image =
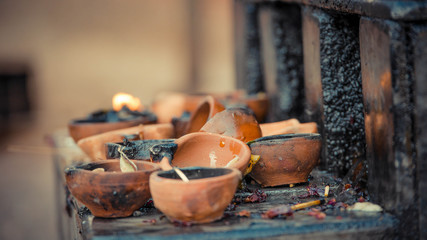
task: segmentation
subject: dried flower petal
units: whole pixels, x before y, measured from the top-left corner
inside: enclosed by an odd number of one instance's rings
[[[251,215],[251,213],[250,212],[246,210],[244,210],[240,211],[238,214],[237,212],[237,216],[244,217],[248,217],[248,219]]]
[[[252,194],[245,198],[244,202],[248,203],[265,202],[267,198],[267,194],[263,191],[259,189],[256,189]]]
[[[293,215],[293,211],[290,205],[281,205],[270,209],[262,214],[262,218],[266,218],[270,219],[274,218],[278,216],[291,216]]]

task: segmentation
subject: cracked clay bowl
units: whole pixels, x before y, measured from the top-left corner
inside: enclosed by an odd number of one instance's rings
[[[181,169],[190,181],[186,182],[182,181],[173,170],[155,172],[150,177],[150,189],[155,207],[166,215],[169,220],[193,223],[208,223],[220,219],[224,211],[233,198],[239,182],[242,177],[241,173],[237,169],[231,168],[185,168]]]
[[[308,134],[290,134],[269,136],[260,138],[248,143],[253,155],[260,155],[260,161],[254,166],[250,175],[255,181],[265,187],[306,182],[310,173],[319,161],[321,146],[321,135],[313,132]]]
[[[88,208],[94,216],[99,217],[107,218],[126,217],[132,215],[134,211],[142,207],[151,196],[148,183],[151,173],[160,169],[157,164],[141,161],[132,160],[137,166],[139,170],[134,172],[126,172],[124,173],[120,171],[119,160],[107,160],[103,161],[99,161],[65,169],[66,180],[68,188],[74,197]],[[98,168],[103,168],[105,172],[91,171]]]

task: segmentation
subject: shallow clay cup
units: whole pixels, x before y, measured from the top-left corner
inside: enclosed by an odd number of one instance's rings
[[[318,164],[321,148],[321,135],[316,133],[314,134],[292,134],[268,136],[257,139],[255,141],[248,143],[253,155],[260,155],[260,161],[254,166],[250,175],[255,181],[265,187],[306,182],[311,171]]]
[[[169,220],[193,223],[208,223],[220,219],[224,211],[233,198],[242,175],[237,169],[227,168],[195,168],[191,169],[181,169],[190,181],[184,183],[173,170],[157,172],[153,173],[150,178],[150,188],[155,207],[165,214]]]
[[[211,157],[209,156],[215,155],[216,159],[216,167],[224,167],[237,155],[239,160],[229,166],[239,169],[243,173],[247,168],[250,158],[251,152],[248,146],[243,142],[234,138],[217,134],[211,133],[198,132],[185,135],[175,141],[178,146],[172,160],[172,165],[178,167],[191,167],[195,166],[202,167],[211,167]]]
[[[247,142],[261,137],[262,135],[261,129],[252,111],[246,108],[230,108],[218,113],[213,117],[202,127],[200,131],[204,132],[217,133],[226,136],[230,136],[234,138],[238,139],[244,142]]]
[[[65,170],[67,186],[70,191],[75,198],[89,208],[93,215],[97,217],[109,218],[124,217],[132,215],[134,211],[142,207],[151,196],[149,188],[149,176],[155,171],[160,170],[157,164],[141,161],[132,160],[137,166],[139,170],[134,172],[129,172],[123,173],[120,171],[119,160],[106,160],[85,164],[81,166],[68,168]],[[105,172],[91,171],[97,168],[103,168]]]

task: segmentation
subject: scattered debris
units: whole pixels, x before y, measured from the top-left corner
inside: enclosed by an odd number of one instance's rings
[[[270,209],[262,214],[262,218],[267,219],[271,219],[280,216],[284,216],[286,217],[291,216],[293,215],[293,211],[290,205],[281,205]]]
[[[298,196],[298,198],[303,199],[311,197],[320,197],[319,190],[321,189],[318,189],[315,185],[313,186],[307,186],[307,193],[303,194]]]
[[[312,216],[319,220],[321,220],[325,218],[326,216],[326,214],[318,209],[317,208],[313,208],[309,213],[308,211],[308,215]]]
[[[231,203],[227,206],[226,211],[232,211],[236,210],[237,206],[237,204],[233,202]]]
[[[151,198],[144,204],[143,208],[155,208],[154,203],[154,202]]]
[[[372,212],[380,212],[384,210],[379,205],[369,202],[357,202],[353,205],[348,207],[347,209],[350,210],[355,211]]]
[[[177,220],[173,220],[172,222],[175,227],[191,227],[193,224],[194,223],[182,221]]]
[[[306,208],[313,206],[319,205],[324,203],[326,201],[324,200],[313,200],[315,201],[304,202],[306,203],[301,203],[294,205],[291,207],[294,211]]]
[[[144,223],[148,223],[152,225],[153,225],[157,223],[157,220],[155,219],[148,219],[141,221]]]
[[[252,192],[252,194],[245,198],[244,201],[246,203],[254,203],[265,202],[267,198],[267,194],[263,191],[259,189],[256,189],[256,190]]]
[[[324,195],[324,197],[328,197],[329,193],[330,187],[329,185],[326,185]]]
[[[252,155],[251,153],[250,162],[249,160],[249,165],[246,170],[244,174],[244,176],[245,176],[251,172],[253,168],[253,167],[260,159],[260,155]]]
[[[236,215],[240,217],[245,217],[249,218],[251,217],[251,213],[250,212],[246,210],[241,210],[243,211],[238,212]]]

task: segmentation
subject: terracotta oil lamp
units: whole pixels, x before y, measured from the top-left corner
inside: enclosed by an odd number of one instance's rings
[[[127,95],[129,94],[120,93],[119,95],[115,95],[113,99],[113,110],[102,110],[91,113],[86,118],[73,120],[68,125],[70,135],[74,140],[76,142],[83,138],[102,133],[119,129],[132,127],[141,124],[155,123],[157,121],[157,117],[150,112],[146,111],[140,112],[141,105],[130,103],[124,103],[123,100],[134,100],[139,104],[139,99]]]
[[[240,140],[246,142],[262,137],[262,133],[259,125],[255,117],[250,109],[246,108],[229,108],[218,113],[213,117],[202,127],[200,131],[205,132],[216,133],[221,134],[225,136],[229,136]]]
[[[226,94],[215,94],[214,96],[222,102],[227,108],[232,107],[248,107],[253,111],[258,122],[263,122],[267,115],[269,107],[269,99],[265,93],[251,94],[250,95],[244,90],[240,89],[233,92]]]
[[[132,172],[121,172],[120,167],[119,160],[109,160],[107,161],[99,161],[90,163],[75,167],[67,168],[65,171],[66,180],[68,188],[74,197],[88,208],[94,216],[99,217],[107,218],[126,217],[132,215],[133,212],[143,206],[151,196],[149,186],[149,176],[155,171],[160,170],[157,164],[141,161],[133,161],[137,166],[139,170]],[[104,169],[101,171],[97,170]]]
[[[319,161],[321,149],[321,138],[320,134],[315,133],[311,134],[297,134],[275,135],[260,138],[248,143],[253,155],[261,155],[258,163],[254,166],[250,175],[253,179],[264,187],[306,182],[311,171],[317,165]]]
[[[184,167],[225,167],[238,168],[242,173],[247,169],[251,154],[249,147],[243,142],[237,139],[231,137],[218,134],[202,132],[198,132],[185,135],[173,142],[151,146],[150,152],[151,150],[151,159],[158,162],[162,160],[165,154],[167,154],[172,166],[181,168]]]
[[[280,122],[266,123],[260,124],[260,127],[262,131],[262,136],[281,135],[285,134],[300,133],[317,133],[317,125],[315,122],[301,123],[296,119],[287,119],[289,120],[279,121]]]
[[[125,137],[129,140],[156,139],[166,139],[174,137],[174,130],[172,124],[168,123],[163,124],[159,124],[141,125],[134,127],[121,129],[107,132],[87,137],[79,140],[76,144],[93,160],[106,160],[106,148],[105,144],[109,142],[121,142]]]
[[[201,102],[207,96],[203,94],[188,94],[176,92],[166,92],[161,94],[156,97],[151,106],[151,110],[155,113],[158,118],[158,123],[170,123],[173,118],[177,118],[181,117],[185,113],[191,113],[195,111]]]
[[[203,101],[199,104],[196,110],[191,114],[190,119],[185,129],[184,134],[193,133],[193,132],[197,132],[202,128],[205,123],[219,112],[220,112],[226,109],[225,108],[218,100],[211,96],[206,96]],[[176,136],[179,137],[181,136]]]
[[[165,214],[169,220],[193,223],[208,223],[219,219],[224,215],[222,214],[233,198],[239,182],[242,176],[239,170],[232,168],[187,168],[180,170],[188,177],[189,181],[187,182],[182,181],[178,175],[174,170],[155,172],[150,177],[150,190],[156,208]]]

